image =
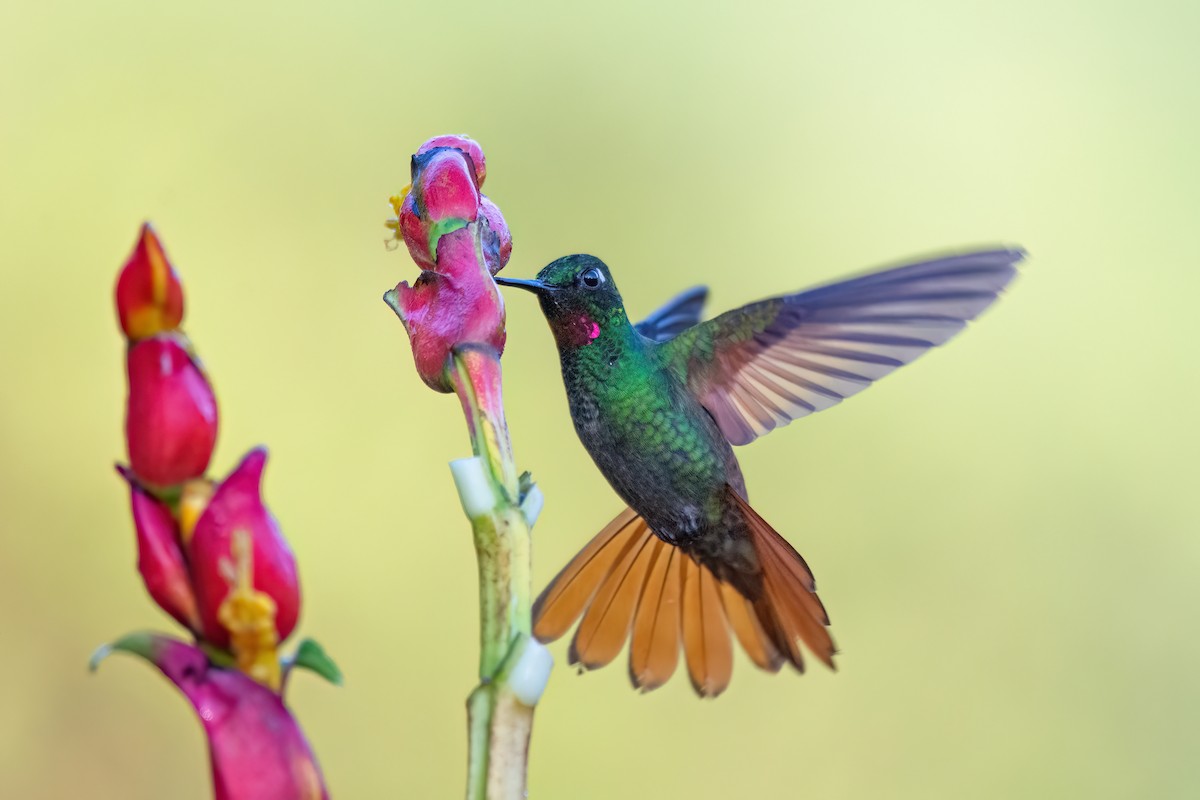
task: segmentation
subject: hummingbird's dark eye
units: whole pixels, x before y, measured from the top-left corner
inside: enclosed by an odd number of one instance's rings
[[[588,289],[595,289],[604,283],[605,279],[601,271],[598,268],[594,267],[588,269],[581,274],[579,279],[581,284]]]

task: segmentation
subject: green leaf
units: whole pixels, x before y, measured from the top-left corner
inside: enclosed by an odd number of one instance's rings
[[[335,685],[341,686],[344,682],[343,674],[336,664],[319,643],[314,640],[305,638],[299,645],[287,664],[288,667],[300,667],[315,673]]]
[[[90,672],[95,672],[101,662],[114,652],[120,651],[133,654],[153,663],[160,646],[160,641],[167,638],[147,631],[128,634],[113,642],[105,644],[96,649],[89,660],[88,667]]]

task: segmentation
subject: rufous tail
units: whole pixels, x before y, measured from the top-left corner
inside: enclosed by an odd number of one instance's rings
[[[827,630],[829,620],[816,593],[813,577],[802,557],[733,490],[729,490],[744,517],[762,569],[761,591],[751,598],[678,547],[659,539],[637,513],[627,507],[564,567],[537,599],[533,608],[535,637],[544,643],[561,638],[582,615],[569,650],[570,663],[594,670],[611,662],[630,638],[629,673],[634,686],[645,692],[661,686],[675,673],[682,644],[691,683],[699,696],[716,697],[728,686],[732,671],[731,629],[752,662],[765,671],[777,672],[785,661],[804,671],[800,641],[832,669],[835,649]]]

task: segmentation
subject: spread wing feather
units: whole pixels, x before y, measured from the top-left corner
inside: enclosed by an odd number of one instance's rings
[[[934,347],[946,342],[995,301],[1016,274],[1016,265],[1025,255],[1019,249],[998,249],[955,255],[877,272],[793,294],[751,304],[685,330],[660,346],[664,362],[681,377],[709,411],[731,443],[739,446],[795,419],[830,407]]]

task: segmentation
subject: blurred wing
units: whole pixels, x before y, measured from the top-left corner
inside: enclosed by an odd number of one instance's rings
[[[947,341],[991,304],[1016,275],[1015,265],[1025,257],[1020,249],[1001,249],[957,255],[881,271],[795,294],[762,301],[726,313],[690,329],[664,344],[661,351],[666,362],[701,401],[732,444],[742,445],[797,418],[830,407],[934,347]]]
[[[685,330],[699,323],[708,292],[707,287],[699,286],[688,289],[673,298],[641,322],[633,326],[642,335],[657,342],[664,342],[677,336]]]

